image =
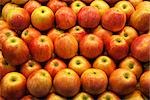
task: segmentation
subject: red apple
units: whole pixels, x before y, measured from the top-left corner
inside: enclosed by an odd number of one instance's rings
[[[46,99],[47,100],[66,100],[66,98],[62,97],[61,96],[54,93],[52,93],[48,95]]]
[[[112,5],[121,0],[103,0],[105,1],[110,5]]]
[[[42,35],[38,37],[33,39],[30,43],[29,46],[30,52],[34,60],[38,61],[39,62],[44,62],[48,60],[52,57],[54,47],[52,42],[50,38],[49,37],[45,35]]]
[[[68,4],[70,4],[76,0],[60,0],[67,3]]]
[[[64,59],[69,59],[73,57],[77,54],[78,48],[78,44],[77,40],[71,35],[66,33],[59,36],[59,37],[55,39],[54,45],[55,49],[55,53],[60,57]]]
[[[87,4],[89,4],[93,1],[95,0],[80,0]]]
[[[67,69],[64,69],[58,72],[54,78],[53,83],[54,89],[57,91],[55,92],[65,97],[70,97],[74,96],[79,92],[80,88],[80,79],[78,75],[73,70],[69,69],[65,68]]]
[[[110,91],[105,91],[107,92],[102,93],[98,98],[97,100],[121,100],[119,96],[118,96],[114,93]],[[114,82],[114,84],[115,84],[115,83]]]
[[[42,69],[39,70],[34,72],[28,77],[27,84],[27,89],[29,90],[30,94],[31,94],[36,97],[41,97],[46,96],[49,92],[52,86],[52,79],[50,75],[46,70]]]
[[[2,48],[2,52],[4,57],[8,63],[15,66],[15,65],[19,65],[25,63],[29,58],[29,50],[27,46],[24,41],[17,37],[13,36],[11,37],[10,37],[3,43]]]
[[[42,3],[46,3],[50,0],[37,0],[38,2]]]
[[[5,28],[9,28],[9,27],[8,23],[3,20],[0,20],[0,31]]]
[[[23,97],[22,96],[21,100],[39,100],[31,95],[27,95]]]
[[[82,40],[81,40],[79,44],[80,54],[85,57],[88,58],[92,59],[95,58],[101,54],[103,50],[103,43],[102,39],[97,36],[93,34],[89,34],[85,36],[84,36]]]
[[[122,30],[125,25],[126,21],[126,15],[121,9],[117,8],[112,8],[108,10],[107,10],[102,17],[102,25],[104,28],[113,32],[117,32],[121,30],[121,28]]]
[[[129,0],[130,3],[135,7],[140,3],[144,1],[142,0]]]
[[[125,95],[129,94],[135,90],[137,82],[136,77],[132,72],[126,69],[120,68],[116,70],[110,75],[109,80],[109,85],[111,90],[119,95]]]
[[[24,96],[26,88],[26,78],[21,74],[17,72],[11,72],[7,74],[2,78],[0,85],[1,86],[0,88],[1,92],[0,90],[1,93],[0,93],[2,97],[6,98],[8,100],[17,100],[21,98],[23,96]]]
[[[72,100],[94,100],[94,98],[90,95],[84,92],[82,92],[78,93],[75,97],[74,96]]]
[[[6,100],[4,98],[0,96],[0,100]]]
[[[45,70],[47,70],[50,74],[52,77],[53,79],[55,75],[61,70],[67,67],[67,65],[61,60],[56,58],[54,59],[53,59],[47,62],[47,64],[45,66]]]
[[[75,12],[70,8],[68,7],[61,7],[60,10],[59,8],[55,14],[56,26],[61,29],[66,30],[64,29],[68,29],[72,27],[76,24],[76,18],[77,20]]]
[[[86,6],[82,8],[81,9],[78,13],[78,23],[81,27],[88,28],[93,28],[97,27],[100,21],[100,17],[101,19],[99,12],[97,8],[90,6]]]
[[[0,0],[0,5],[4,5],[12,0]]]
[[[27,0],[11,0],[11,3],[18,4],[18,5],[22,5],[26,3],[27,2],[29,1]]]

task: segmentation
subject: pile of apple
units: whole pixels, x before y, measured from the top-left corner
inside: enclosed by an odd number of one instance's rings
[[[128,100],[142,100],[150,98],[150,69],[149,71],[150,54],[150,1],[138,0],[128,0],[124,1],[118,0],[0,0],[0,6],[1,10],[0,19],[0,100],[64,100],[68,99],[73,100],[119,100],[123,99]]]

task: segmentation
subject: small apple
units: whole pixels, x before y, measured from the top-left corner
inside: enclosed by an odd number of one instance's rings
[[[4,5],[12,0],[0,0],[0,5]]]
[[[141,92],[142,91],[136,90],[130,94],[125,96],[124,99],[127,100],[144,100],[144,98]]]
[[[135,7],[140,3],[144,1],[142,0],[129,0],[130,3]]]
[[[94,98],[92,96],[85,92],[82,92],[78,93],[74,98],[73,96],[72,100],[94,100]]]
[[[121,100],[119,96],[118,96],[114,93],[110,91],[105,91],[107,92],[102,93],[98,98],[97,100]]]
[[[27,95],[23,97],[22,96],[21,100],[40,100],[35,97],[31,95]]]
[[[0,20],[0,31],[5,28],[9,28],[9,26],[7,22],[3,20]]]
[[[52,93],[48,95],[46,99],[47,100],[68,100],[66,98],[62,97],[61,96],[54,93]]]
[[[27,2],[29,1],[27,0],[11,0],[11,3],[18,4],[18,5],[22,5],[26,3]]]

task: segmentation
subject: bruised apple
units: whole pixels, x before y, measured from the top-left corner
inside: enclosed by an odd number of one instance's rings
[[[85,92],[82,92],[78,93],[75,97],[74,96],[72,100],[94,100],[94,98],[92,96]]]
[[[110,91],[107,91],[105,92],[100,95],[99,96],[97,100],[121,100],[119,96],[118,96],[114,93]]]

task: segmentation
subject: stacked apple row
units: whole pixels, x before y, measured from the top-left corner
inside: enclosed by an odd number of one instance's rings
[[[69,99],[80,100],[92,100],[96,99],[101,100],[107,100],[112,99],[116,100],[125,99],[129,99],[142,100],[149,97],[150,87],[150,73],[149,69],[150,55],[150,34],[149,30],[150,22],[150,1],[136,0],[123,1],[117,0],[83,0],[79,1],[69,0],[18,0],[3,0],[0,4],[2,7],[0,23],[0,99],[13,100],[30,100],[34,99],[61,100]]]

